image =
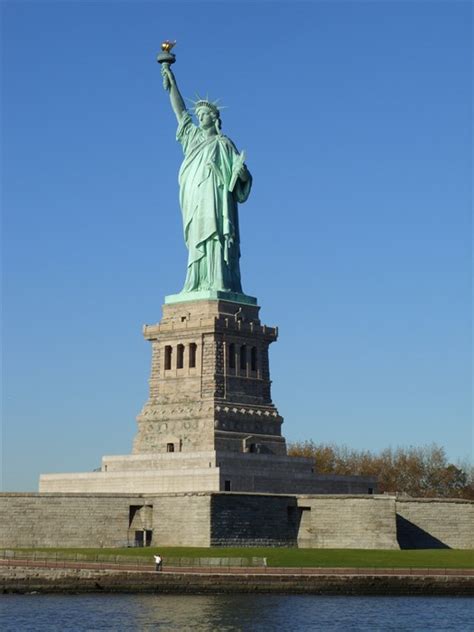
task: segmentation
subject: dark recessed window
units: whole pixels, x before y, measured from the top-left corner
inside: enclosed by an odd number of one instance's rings
[[[368,494],[373,494],[373,489],[374,488],[370,487],[368,489]]]
[[[177,369],[182,369],[184,365],[184,349],[185,349],[183,344],[179,344],[177,347]]]
[[[229,480],[225,480],[224,483],[224,491],[231,491],[231,481]]]
[[[246,345],[242,345],[240,348],[240,369],[242,370],[246,370],[247,364],[247,349]]]
[[[189,348],[189,367],[191,368],[195,368],[196,366],[196,357],[197,347],[196,343],[190,343]]]
[[[228,349],[228,367],[234,369],[235,367],[235,343],[230,343]]]
[[[252,347],[251,352],[251,370],[253,371],[257,371],[257,349],[256,347]]]
[[[172,347],[168,345],[166,346],[165,347],[165,351],[164,366],[165,370],[169,370],[171,369],[172,361]]]
[[[167,443],[167,452],[170,453],[174,452],[174,443]]]

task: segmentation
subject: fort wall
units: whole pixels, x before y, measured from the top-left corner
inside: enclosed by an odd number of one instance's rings
[[[298,547],[303,548],[344,548],[367,549],[398,549],[395,514],[395,501],[393,497],[377,496],[368,496],[355,497],[345,496],[330,497],[326,496],[298,496],[298,508],[301,513],[300,526],[298,533]]]
[[[474,505],[472,501],[433,499],[408,499],[377,495],[294,495],[218,492],[187,493],[130,495],[128,494],[0,493],[0,548],[41,547],[118,547],[133,546],[142,541],[155,546],[297,546],[301,548],[356,548],[369,549],[424,548],[443,548],[474,549],[473,529]]]
[[[396,503],[398,541],[401,548],[439,548],[474,549],[474,502],[460,499],[427,499],[397,498]]]

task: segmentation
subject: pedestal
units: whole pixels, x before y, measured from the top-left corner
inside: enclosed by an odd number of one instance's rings
[[[262,325],[259,319],[259,307],[255,304],[246,304],[223,300],[204,299],[200,300],[166,303],[163,307],[163,317],[159,324],[144,326],[144,337],[152,343],[152,365],[150,381],[150,396],[137,419],[139,429],[134,443],[133,454],[221,450],[244,453],[249,452],[279,455],[286,455],[285,439],[281,436],[282,419],[272,401],[268,352],[269,346],[277,337],[277,328]]]

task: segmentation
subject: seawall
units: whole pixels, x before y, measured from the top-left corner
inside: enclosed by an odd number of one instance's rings
[[[243,574],[235,575],[227,574],[184,573],[71,569],[56,569],[1,567],[0,572],[0,593],[57,593],[66,594],[89,593],[143,593],[186,594],[253,593],[315,594],[326,595],[435,595],[474,596],[474,576],[430,575],[339,575]]]

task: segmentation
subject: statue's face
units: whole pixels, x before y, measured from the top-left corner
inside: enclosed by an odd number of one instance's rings
[[[215,126],[215,114],[211,110],[205,107],[199,109],[196,113],[200,124],[200,127],[204,129],[208,129]]]

